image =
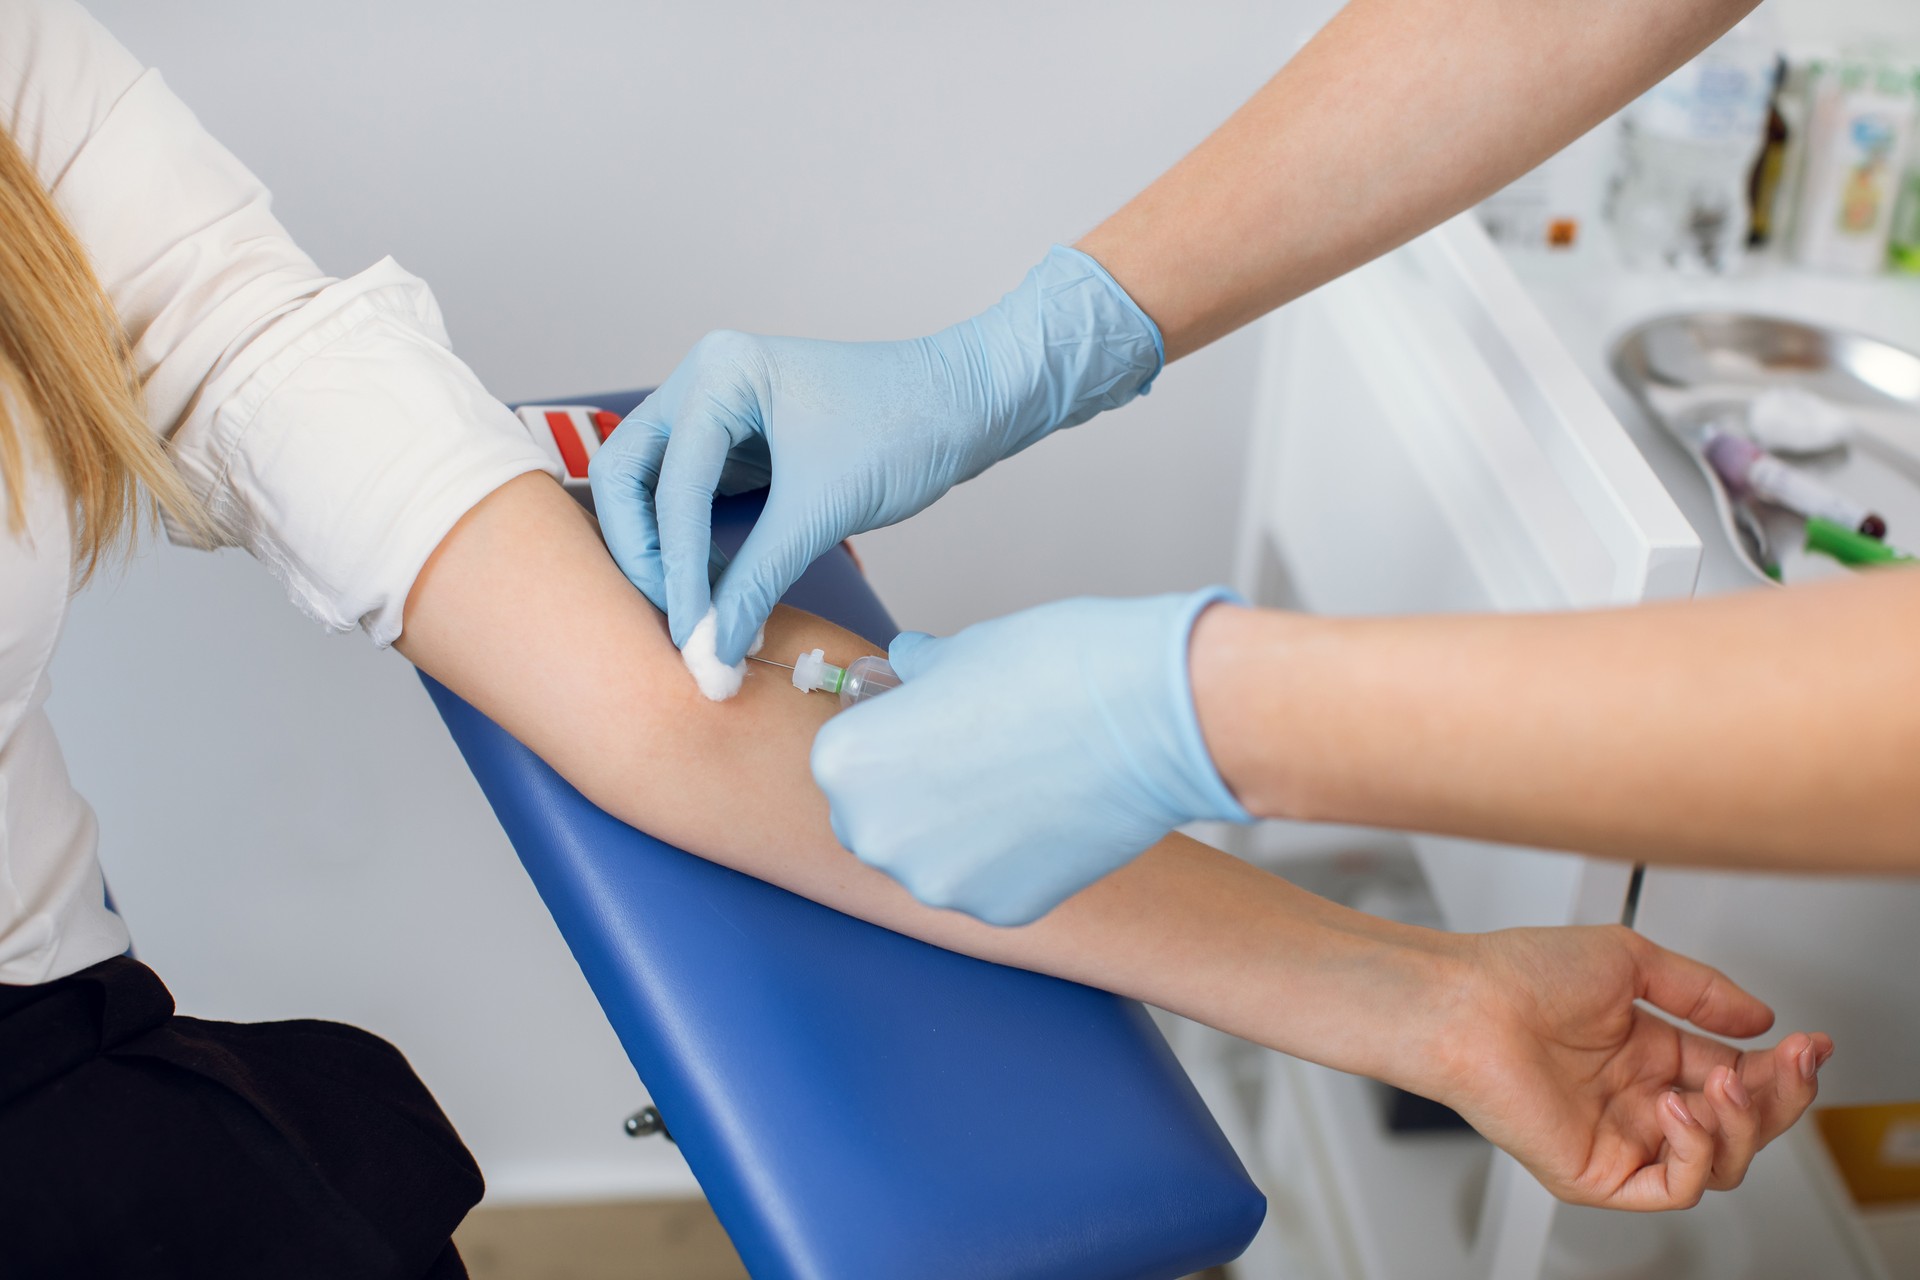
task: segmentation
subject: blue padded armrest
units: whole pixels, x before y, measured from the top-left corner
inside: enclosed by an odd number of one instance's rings
[[[518,742],[434,680],[428,688],[675,1139],[752,1275],[762,1280],[1111,1280],[1179,1277],[1237,1256],[1262,1222],[1265,1204],[1143,1007],[1105,992],[957,955],[866,923],[659,842],[599,810]],[[787,599],[883,644],[896,629],[846,554],[838,549],[814,566]],[[737,544],[759,508],[758,495],[717,503],[716,533]],[[586,400],[624,414],[635,396]]]

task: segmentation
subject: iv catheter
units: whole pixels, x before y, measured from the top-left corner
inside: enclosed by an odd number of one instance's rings
[[[850,706],[900,686],[900,679],[885,659],[871,656],[859,657],[844,669],[825,662],[823,648],[799,654],[791,665],[752,655],[749,660],[790,670],[794,687],[804,692],[818,691],[838,694],[842,708]]]

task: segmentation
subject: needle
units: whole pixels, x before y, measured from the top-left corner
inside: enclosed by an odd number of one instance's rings
[[[794,669],[791,665],[778,663],[778,662],[753,655],[746,655],[751,660],[778,667],[791,671]]]

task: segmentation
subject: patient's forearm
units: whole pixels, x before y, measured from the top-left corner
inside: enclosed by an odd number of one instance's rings
[[[667,636],[663,619],[614,567],[589,519],[545,477],[523,477],[490,496],[451,533],[421,576],[408,603],[402,652],[526,743],[603,808],[665,840],[856,916],[963,952],[1099,985],[1304,1057],[1418,1088],[1419,1041],[1442,1016],[1459,960],[1452,940],[1348,912],[1195,842],[1173,837],[1031,926],[1007,931],[920,906],[895,883],[838,847],[806,762],[813,735],[836,702],[795,692],[778,669],[754,667],[736,699],[717,704],[700,697]],[[871,647],[817,618],[781,609],[768,625],[769,652],[782,655],[817,646],[842,663]]]

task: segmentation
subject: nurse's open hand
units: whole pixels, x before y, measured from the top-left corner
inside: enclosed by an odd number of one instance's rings
[[[1714,1035],[1744,1038],[1762,1034],[1773,1025],[1772,1011],[1718,971],[1661,948],[1623,927],[1508,930],[1469,938],[1477,974],[1446,1021],[1452,1027],[1420,1089],[1458,1109],[1482,1134],[1511,1153],[1557,1196],[1569,1202],[1635,1211],[1682,1209],[1698,1203],[1704,1191],[1736,1188],[1758,1150],[1793,1124],[1816,1098],[1818,1070],[1834,1050],[1826,1035],[1791,1034],[1771,1048],[1741,1051],[1663,1020],[1634,1003],[1645,1002]]]
[[[1091,257],[1057,245],[1014,291],[979,316],[922,339],[891,342],[834,342],[719,332],[705,337],[659,389],[636,409],[592,459],[591,482],[603,536],[622,572],[667,615],[674,644],[682,646],[710,606],[716,611],[716,655],[729,666],[740,661],[777,601],[814,559],[848,536],[906,519],[960,483],[1055,431],[1143,394],[1164,361],[1157,328]],[[768,502],[736,558],[711,581],[720,560],[710,542],[713,497],[771,484]]]

